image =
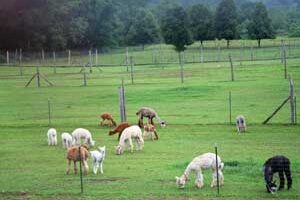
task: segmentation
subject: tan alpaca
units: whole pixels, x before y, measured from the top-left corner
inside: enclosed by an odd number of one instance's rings
[[[144,127],[143,137],[145,138],[149,136],[150,135],[152,140],[158,140],[159,137],[156,131],[156,129],[154,125],[150,124],[146,124]],[[155,134],[155,139],[154,137]]]
[[[113,115],[107,112],[102,112],[100,116],[101,120],[99,125],[102,126],[104,126],[105,122],[106,121],[107,121],[109,126],[112,127],[112,126],[116,126],[116,122],[114,120],[112,116]]]
[[[74,173],[77,174],[77,169],[76,162],[81,160],[83,164],[84,172],[85,175],[87,175],[89,167],[88,166],[88,161],[87,163],[88,156],[89,154],[87,145],[79,145],[81,146],[76,146],[72,147],[67,150],[67,169],[66,173],[69,174],[70,170],[71,162],[72,160],[74,163]]]

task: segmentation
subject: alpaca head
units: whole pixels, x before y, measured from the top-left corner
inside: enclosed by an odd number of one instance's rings
[[[176,185],[180,188],[183,189],[184,188],[187,181],[187,178],[183,175],[180,177],[175,176],[177,177],[175,177],[176,181]]]
[[[98,147],[98,151],[101,153],[105,153],[105,151],[106,147],[104,146],[102,147]]]
[[[88,138],[86,142],[87,142],[88,145],[93,146],[95,145],[95,141],[90,138]]]
[[[270,182],[266,184],[266,188],[268,193],[270,193],[274,194],[277,190],[277,188],[276,181],[272,182]]]
[[[161,128],[167,127],[166,126],[166,125],[165,121],[161,121],[160,124]]]
[[[238,117],[237,115],[236,121],[236,125],[238,129],[239,132],[245,131],[245,120],[244,116],[240,115]]]
[[[116,148],[116,153],[117,155],[121,155],[123,153],[124,149],[121,145],[118,145]]]

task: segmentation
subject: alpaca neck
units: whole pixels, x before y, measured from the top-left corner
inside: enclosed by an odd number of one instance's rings
[[[157,115],[159,114],[155,113],[155,116],[159,122],[160,123],[164,122],[162,121],[164,120],[160,120],[162,119]]]
[[[264,178],[266,183],[268,184],[272,182],[272,170],[270,166],[265,166],[264,169]]]
[[[191,171],[192,171],[190,164],[189,164],[185,170],[183,174],[183,175],[186,179],[187,180]]]

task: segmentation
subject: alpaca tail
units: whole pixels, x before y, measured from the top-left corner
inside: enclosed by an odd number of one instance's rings
[[[110,132],[109,130],[109,135],[113,135],[117,132],[115,130],[111,130]]]

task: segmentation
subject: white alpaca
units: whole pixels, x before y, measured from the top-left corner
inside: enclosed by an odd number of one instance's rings
[[[123,153],[125,149],[126,143],[127,140],[130,146],[131,152],[133,152],[133,148],[132,139],[135,139],[138,145],[137,150],[142,150],[142,149],[144,145],[144,141],[142,136],[142,132],[138,125],[133,125],[123,130],[118,146],[116,148],[116,154],[119,155]]]
[[[50,128],[47,133],[48,146],[49,145],[57,145],[57,133],[56,129],[52,128]]]
[[[93,160],[93,167],[94,165],[93,170],[94,174],[97,174],[97,172],[100,165],[100,173],[103,174],[103,162],[105,158],[105,146],[101,147],[98,147],[98,150],[92,151],[90,151],[91,156]]]
[[[222,172],[223,166],[224,168],[224,163],[222,163],[220,158],[219,156],[217,157],[218,163],[218,167],[216,167],[216,154],[212,153],[206,153],[194,158],[189,164],[181,177],[175,177],[176,179],[176,183],[179,188],[184,188],[186,183],[188,180],[189,175],[191,171],[195,171],[196,173],[195,185],[198,189],[204,186],[202,170],[209,169],[211,168],[213,172],[211,187],[217,186],[217,174],[218,172],[219,180],[219,185],[223,185],[224,183],[224,177]]]
[[[238,115],[236,118],[236,126],[237,130],[239,133],[247,131],[246,130],[246,121],[244,116],[242,115]]]
[[[79,128],[75,129],[72,133],[73,143],[72,141],[73,145],[79,144],[81,139],[84,139],[84,143],[90,145],[90,146],[94,146],[95,142],[92,138],[91,132],[86,129],[82,128]]]
[[[62,139],[62,144],[64,148],[68,148],[72,147],[72,136],[68,133],[62,133],[61,137]]]

